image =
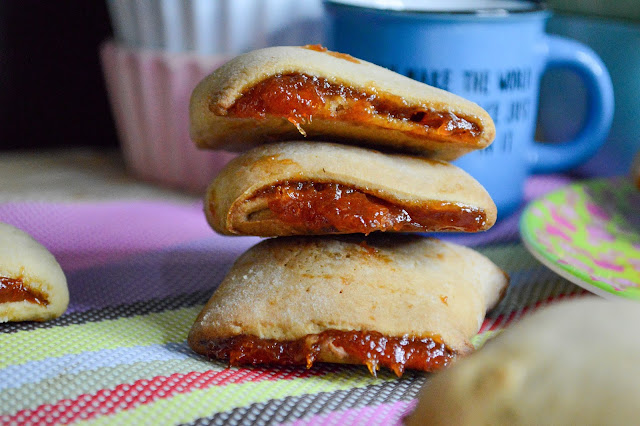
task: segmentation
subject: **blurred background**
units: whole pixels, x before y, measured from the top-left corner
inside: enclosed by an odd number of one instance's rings
[[[612,127],[606,142],[594,157],[574,171],[580,175],[587,176],[601,175],[612,176],[627,173],[633,158],[640,149],[640,121],[635,118],[640,112],[640,0],[605,1],[601,0],[549,0],[547,4],[554,13],[547,25],[547,32],[577,40],[592,48],[604,62],[611,76],[614,87],[615,109]],[[546,74],[542,79],[538,121],[541,139],[552,142],[567,140],[579,131],[584,123],[589,103],[583,84],[577,75],[565,70],[556,70]]]
[[[110,0],[104,1],[68,0],[57,2],[42,0],[1,0],[0,5],[0,112],[0,149],[46,148],[78,146],[119,147],[114,119],[110,107],[100,60],[100,45],[114,37],[124,46],[151,49],[165,49],[170,52],[193,52],[203,55],[230,55],[269,45],[321,42],[322,24],[318,18],[323,12],[321,2],[316,0],[278,1],[172,0]],[[239,23],[232,26],[231,19]]]
[[[0,115],[0,149],[46,148],[76,146],[101,146],[116,147],[118,143],[106,93],[98,55],[98,45],[113,34],[106,3],[99,1],[67,0],[63,1],[29,0],[2,0],[0,4]]]
[[[179,90],[186,92],[200,76],[234,55],[267,45],[323,43],[325,19],[321,0],[183,0],[112,0],[102,1],[68,0],[55,2],[43,0],[1,0],[0,10],[0,150],[46,149],[65,147],[95,147],[127,151],[126,145],[134,138],[147,138],[153,114],[137,118],[148,126],[140,133],[125,132],[125,118],[115,116],[113,106],[123,102],[135,110],[136,100],[122,100],[132,86],[121,87],[112,79],[109,83],[109,71],[122,73],[123,66],[164,78],[156,87],[165,87],[176,96]],[[549,32],[574,38],[590,46],[602,57],[613,78],[616,101],[616,113],[608,145],[619,147],[608,151],[607,155],[629,156],[637,149],[640,136],[640,6],[640,0],[551,0],[546,4],[555,13],[548,25]],[[579,129],[586,108],[579,79],[566,70],[544,76],[538,134],[542,139],[566,140]],[[602,156],[574,171],[579,174],[619,174],[625,171],[602,169]],[[174,138],[183,137],[185,129],[171,129]],[[160,108],[155,114],[168,114],[175,102],[164,109]],[[107,40],[115,40],[111,51],[104,52]],[[177,169],[173,178],[173,184],[183,178]],[[167,70],[182,77],[167,77]],[[175,121],[184,121],[184,114],[178,114]],[[150,102],[147,92],[138,95]],[[145,83],[144,74],[136,81]],[[146,56],[137,56],[144,49]],[[576,118],[567,121],[568,114]]]

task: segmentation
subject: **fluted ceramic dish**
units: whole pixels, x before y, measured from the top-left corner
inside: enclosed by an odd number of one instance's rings
[[[219,151],[205,151],[197,149],[190,138],[188,110],[191,91],[201,79],[230,58],[225,56],[210,56],[125,47],[108,41],[101,49],[101,56],[106,85],[125,162],[132,174],[140,179],[161,185],[191,192],[202,192],[230,159],[234,158],[235,154]]]
[[[324,35],[323,23],[324,11],[321,0],[119,0],[106,0],[114,30],[115,41],[124,46],[151,49],[162,49],[171,52],[193,52],[203,55],[235,55],[251,50],[272,45],[298,45],[322,43]]]

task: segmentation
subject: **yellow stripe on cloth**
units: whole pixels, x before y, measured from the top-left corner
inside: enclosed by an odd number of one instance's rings
[[[178,394],[172,397],[158,400],[110,415],[96,418],[82,423],[101,425],[122,424],[146,424],[152,419],[154,424],[175,424],[189,422],[218,413],[249,405],[287,397],[358,388],[398,379],[390,374],[379,374],[378,378],[371,377],[363,368],[363,372],[354,373],[353,369],[343,372],[290,380],[269,380],[239,384],[231,384],[224,386],[216,386],[206,389],[199,389],[186,393]]]
[[[71,354],[126,347],[144,346],[184,341],[193,322],[203,305],[137,316],[57,327],[43,328],[6,334],[0,338],[2,348],[0,362],[0,368]]]

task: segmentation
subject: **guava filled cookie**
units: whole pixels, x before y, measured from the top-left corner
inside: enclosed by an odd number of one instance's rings
[[[316,362],[344,363],[366,365],[373,375],[381,367],[391,368],[399,377],[406,368],[433,372],[474,351],[470,340],[479,330],[486,312],[499,301],[508,284],[507,275],[484,256],[466,247],[413,235],[378,235],[366,237],[358,235],[324,237],[295,237],[268,239],[251,248],[239,258],[199,315],[189,334],[188,343],[198,353],[237,365],[249,364],[302,365],[310,367]]]
[[[43,321],[58,317],[64,313],[70,300],[65,276],[60,266],[54,257],[48,250],[26,233],[8,224],[0,223],[0,322],[19,321]]]
[[[205,209],[209,224],[219,233],[231,235],[282,236],[357,233],[369,233],[376,231],[417,232],[446,231],[479,232],[488,229],[495,223],[497,213],[495,204],[484,188],[463,170],[446,162],[397,154],[385,154],[369,149],[329,143],[286,142],[258,147],[233,160],[216,178],[207,191]]]
[[[190,106],[190,131],[193,141],[202,148],[242,151],[263,143],[298,139],[338,141],[393,151],[409,152],[449,161],[471,151],[489,146],[495,136],[494,123],[486,111],[474,103],[456,95],[430,86],[373,64],[316,46],[293,47],[279,46],[253,51],[235,58],[206,77],[193,91]]]

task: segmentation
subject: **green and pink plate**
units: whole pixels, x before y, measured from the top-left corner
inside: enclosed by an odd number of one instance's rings
[[[525,209],[520,221],[520,233],[525,246],[542,263],[564,278],[598,295],[609,298],[626,298],[640,301],[640,190],[627,178],[607,178],[580,182],[566,186],[531,202]]]

